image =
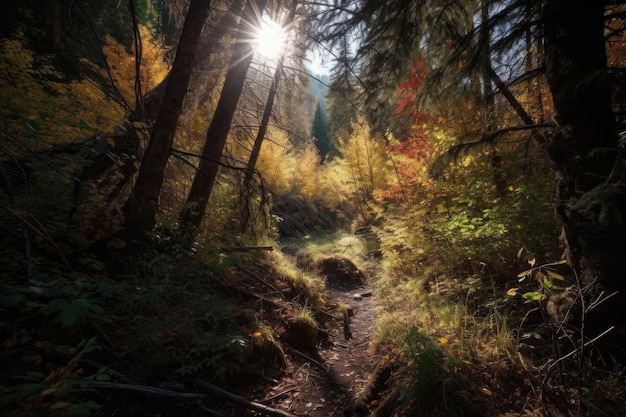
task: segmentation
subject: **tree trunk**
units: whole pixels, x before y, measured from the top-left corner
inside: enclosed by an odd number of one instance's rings
[[[261,122],[247,165],[247,169],[243,184],[244,189],[247,189],[251,183],[254,169],[259,156],[261,147],[264,140],[277,91],[278,86],[283,68],[285,56],[283,52],[278,59],[271,86],[270,87]],[[296,8],[296,1],[294,0],[289,14],[282,27],[289,27],[294,20]]]
[[[119,171],[124,175],[124,180],[118,182],[109,199],[113,200],[121,190],[130,180],[136,171],[135,163],[136,159],[127,156],[140,157],[140,146],[139,137],[136,133],[132,123],[139,122],[149,126],[153,126],[163,103],[168,82],[170,75],[168,74],[160,83],[142,97],[143,105],[143,116],[133,112],[127,117],[129,121],[125,126],[126,130],[112,136],[114,147],[106,140],[95,143],[90,142],[83,148],[89,151],[89,162],[82,171],[81,182],[98,179],[114,165],[116,160],[110,157],[112,153],[122,160],[123,164]],[[214,53],[227,31],[234,28],[243,5],[243,0],[234,0],[207,37],[206,43],[197,49],[193,63],[197,64],[206,60]],[[211,95],[205,93],[198,104],[202,105]],[[104,185],[109,185],[105,180]]]
[[[204,23],[208,17],[210,5],[210,0],[192,0],[186,18],[177,49],[176,55],[165,91],[164,99],[153,128],[150,139],[133,192],[124,208],[126,219],[126,232],[130,237],[138,238],[154,227],[159,197],[163,183],[164,173],[172,146],[174,136],[193,68],[195,55]]]
[[[611,87],[607,74],[604,34],[604,11],[602,2],[585,0],[548,0],[544,6],[545,55],[546,76],[553,96],[556,126],[549,145],[550,156],[555,165],[557,176],[555,208],[563,223],[562,237],[566,247],[566,257],[578,275],[583,285],[588,288],[588,301],[618,291],[617,295],[589,311],[585,311],[585,327],[592,337],[611,326],[621,326],[626,322],[623,313],[626,302],[626,280],[624,276],[626,269],[626,230],[624,223],[626,216],[626,188],[623,181],[624,170],[620,163],[618,140],[611,103]]]
[[[278,61],[268,95],[261,121],[250,156],[247,163],[247,168],[243,183],[243,188],[246,189],[249,187],[252,180],[253,174],[260,152],[264,140],[276,95],[277,89],[281,74],[284,58],[282,55]]]
[[[260,17],[265,6],[265,0],[248,0],[244,10],[243,16],[239,24],[238,32],[229,66],[215,113],[208,129],[205,143],[198,168],[188,196],[186,204],[180,215],[180,222],[182,227],[199,227],[203,218],[210,195],[213,188],[219,167],[219,162],[230,130],[231,124],[254,52],[251,31],[260,27]]]

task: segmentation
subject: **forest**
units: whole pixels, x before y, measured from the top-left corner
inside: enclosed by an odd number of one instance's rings
[[[239,416],[626,417],[626,0],[2,0],[0,10],[0,417]]]

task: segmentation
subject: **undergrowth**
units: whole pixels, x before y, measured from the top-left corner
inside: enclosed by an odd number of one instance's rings
[[[0,407],[2,415],[45,416],[72,416],[113,413],[118,404],[108,397],[95,394],[94,383],[118,382],[149,386],[167,380],[191,378],[220,383],[242,374],[272,372],[285,365],[284,353],[277,334],[276,320],[254,294],[260,282],[244,272],[258,266],[270,270],[272,260],[262,251],[238,251],[235,245],[225,250],[201,238],[189,245],[173,231],[155,232],[150,241],[139,247],[127,246],[118,236],[116,226],[98,230],[98,236],[54,211],[29,212],[27,204],[18,209],[15,201],[4,195],[1,226],[11,231],[0,238],[1,253],[0,286]],[[275,276],[277,281],[262,284],[280,287],[285,305],[294,306],[298,320],[312,320],[309,307],[322,303],[323,283],[299,272],[287,272],[287,263]],[[138,404],[128,404],[128,412],[146,413]],[[175,409],[157,410],[164,415],[179,415],[180,410]],[[260,288],[258,293],[265,294],[268,288]],[[61,200],[68,194],[57,194]],[[69,236],[63,230],[76,232]]]

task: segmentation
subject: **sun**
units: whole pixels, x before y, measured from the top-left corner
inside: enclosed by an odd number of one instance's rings
[[[255,42],[256,44],[256,51],[263,56],[269,59],[276,59],[284,52],[286,45],[286,36],[285,29],[280,24],[266,17],[261,21],[261,27],[256,36]]]

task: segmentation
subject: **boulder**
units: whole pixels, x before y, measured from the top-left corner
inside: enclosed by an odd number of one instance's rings
[[[363,287],[365,285],[366,279],[364,275],[356,266],[352,261],[344,257],[338,256],[326,258],[318,262],[317,269],[320,274],[326,277],[327,283],[329,287],[344,291],[348,291]]]

